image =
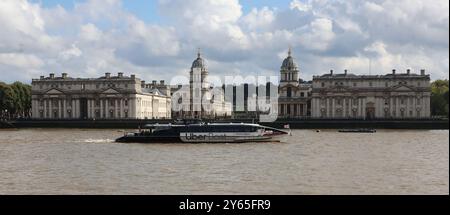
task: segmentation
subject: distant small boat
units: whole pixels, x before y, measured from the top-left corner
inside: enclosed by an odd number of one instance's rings
[[[361,128],[359,129],[343,129],[339,130],[339,132],[350,133],[374,133],[377,131],[374,129]]]

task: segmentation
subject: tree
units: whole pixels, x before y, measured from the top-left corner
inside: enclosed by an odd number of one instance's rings
[[[437,80],[431,83],[431,114],[434,116],[444,116],[448,117],[449,115],[449,81],[447,80]]]
[[[9,85],[0,81],[0,117],[3,118],[29,117],[31,110],[31,86],[20,82],[14,82],[13,84]]]

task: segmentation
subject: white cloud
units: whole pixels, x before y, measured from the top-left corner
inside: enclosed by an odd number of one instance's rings
[[[307,3],[304,3],[299,0],[293,0],[290,4],[290,9],[296,9],[300,11],[307,11],[311,9],[311,5]]]
[[[9,53],[3,54],[5,53],[0,53],[0,65],[14,66],[20,69],[36,69],[42,67],[44,64],[43,60],[42,60],[36,56],[28,54],[23,54]]]
[[[80,57],[82,55],[82,51],[74,44],[72,44],[71,48],[67,49],[60,53],[60,57],[64,60],[68,60],[75,57]]]

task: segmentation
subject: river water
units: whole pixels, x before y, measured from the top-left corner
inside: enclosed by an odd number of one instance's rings
[[[122,135],[121,131],[113,130],[66,129],[22,129],[18,130],[0,130],[0,194],[445,194],[449,195],[449,130],[379,130],[374,134],[352,133],[340,133],[335,130],[324,130],[320,132],[312,130],[293,130],[292,136],[285,136],[280,143],[214,144],[133,144],[114,143],[114,139]]]

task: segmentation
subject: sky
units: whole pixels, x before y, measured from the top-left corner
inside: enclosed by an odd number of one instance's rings
[[[168,80],[177,75],[187,75],[199,48],[207,63],[210,75],[222,76],[227,75],[278,75],[282,61],[287,55],[288,48],[292,47],[293,56],[300,69],[300,79],[311,80],[313,76],[328,73],[331,68],[337,73],[348,69],[349,73],[379,75],[390,73],[393,68],[402,73],[408,69],[417,74],[422,68],[434,79],[449,79],[449,2],[445,0],[426,1],[420,0],[189,0],[0,0],[0,80],[5,82],[22,81],[28,83],[42,75],[67,73],[72,77],[101,77],[105,72],[133,74],[149,82],[153,80]]]

